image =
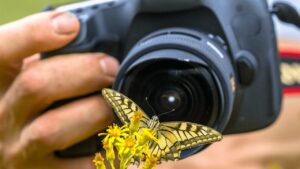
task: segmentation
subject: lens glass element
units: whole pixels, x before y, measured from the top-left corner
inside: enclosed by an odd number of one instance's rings
[[[212,75],[205,66],[183,61],[168,59],[158,60],[142,64],[133,68],[126,76],[121,91],[138,104],[150,117],[154,115],[159,116],[160,121],[187,121],[209,125],[214,123],[218,115],[219,99],[217,86]]]

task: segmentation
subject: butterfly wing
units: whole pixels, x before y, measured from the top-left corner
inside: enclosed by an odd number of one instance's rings
[[[156,142],[153,141],[149,143],[150,154],[160,158],[162,160],[174,160],[179,159],[181,151],[187,149],[195,147],[201,144],[210,143],[221,140],[223,136],[218,132],[208,127],[201,125],[193,123],[187,122],[163,122],[165,123],[160,123],[159,128],[157,131],[157,137],[158,141]],[[110,89],[103,89],[102,94],[104,97],[113,108],[115,112],[123,124],[129,124],[133,116],[136,112],[142,112],[142,117],[140,123],[140,127],[143,128],[148,127],[148,123],[150,119],[143,110],[130,99],[120,93]]]
[[[201,144],[211,143],[222,139],[222,135],[218,132],[211,128],[201,125],[193,123],[187,122],[165,122],[161,123],[157,132],[158,142],[151,142],[150,146],[151,154],[156,156],[160,156],[162,160],[174,160],[179,159],[181,151],[187,149],[195,147]]]
[[[157,130],[157,137],[158,141],[157,142],[151,141],[149,145],[150,154],[157,157],[160,157],[160,160],[164,160],[166,161],[171,160],[173,161],[179,158],[180,157],[179,142],[178,143],[176,136],[172,133],[174,132],[167,131],[163,131],[159,130],[158,132]]]
[[[209,127],[202,125],[194,123],[188,122],[165,122],[160,124],[160,131],[165,132],[172,132],[176,138],[180,145],[180,150],[183,150],[196,147],[200,144],[204,144],[211,143],[222,140],[222,135],[217,131]]]
[[[114,110],[116,114],[123,124],[129,124],[133,116],[136,112],[142,112],[142,117],[140,121],[140,127],[147,127],[148,122],[150,119],[142,109],[130,99],[122,94],[116,91],[110,89],[104,88],[106,89],[102,89],[102,94],[103,96],[112,107]]]

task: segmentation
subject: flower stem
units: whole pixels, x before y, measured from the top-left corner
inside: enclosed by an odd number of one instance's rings
[[[109,164],[110,162],[111,169],[115,169],[114,160],[109,160]]]

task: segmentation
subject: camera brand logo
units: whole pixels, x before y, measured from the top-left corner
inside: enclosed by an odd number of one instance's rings
[[[292,52],[294,53],[288,52],[281,52],[282,61],[281,64],[280,69],[281,67],[281,80],[284,87],[284,93],[287,94],[291,94],[300,93],[300,52],[298,53]]]
[[[300,60],[299,63],[290,63],[292,64],[286,63],[282,63],[281,66],[281,78],[282,82],[285,86],[289,86],[300,85]]]

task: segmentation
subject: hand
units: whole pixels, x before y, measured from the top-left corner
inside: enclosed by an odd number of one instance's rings
[[[40,60],[38,55],[29,56],[38,53],[53,50],[61,47],[65,45],[75,38],[79,30],[79,23],[77,19],[70,14],[55,12],[47,12],[28,17],[19,21],[5,25],[0,27],[0,140],[0,169],[87,169],[94,168],[92,161],[92,157],[69,159],[60,159],[54,156],[53,151],[62,150],[91,136],[103,129],[113,121],[113,116],[110,109],[106,104],[103,98],[98,95],[87,97],[45,112],[44,111],[49,105],[56,101],[83,95],[97,91],[104,87],[109,86],[113,81],[119,65],[116,59],[102,54],[73,54],[66,56],[55,57],[44,60]]]

